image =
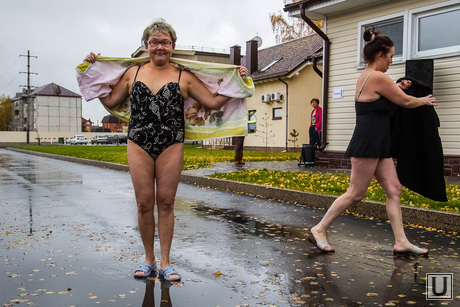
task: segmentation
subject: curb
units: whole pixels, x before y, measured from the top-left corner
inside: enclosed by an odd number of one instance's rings
[[[292,190],[288,190],[274,187],[270,187],[219,179],[182,174],[181,179],[182,182],[202,187],[206,187],[226,191],[238,193],[242,193],[257,197],[272,199],[283,202],[301,204],[313,209],[328,209],[337,197],[333,196]],[[452,232],[460,232],[460,215],[420,208],[414,208],[405,206],[401,206],[404,224],[413,225],[422,225],[426,227]],[[347,212],[352,214],[384,220],[388,220],[385,203],[370,201],[360,201],[360,202],[347,208]]]
[[[99,167],[118,171],[129,172],[129,166],[125,165],[101,161],[79,158],[54,154],[38,152],[20,149],[12,148],[7,147],[7,150],[15,151],[21,153],[34,155],[59,160],[77,163],[87,165]]]
[[[242,193],[256,197],[272,199],[283,202],[300,204],[315,209],[328,209],[337,197],[333,196],[271,187],[239,182],[192,175],[182,173],[181,178],[181,183],[192,184],[199,187],[210,188],[237,193]],[[451,232],[460,232],[460,215],[456,214],[420,208],[414,208],[405,206],[401,206],[404,223],[411,225],[422,225],[426,227]],[[8,150],[71,162],[94,166],[118,171],[129,172],[129,166],[107,162],[91,160],[46,153],[35,152],[21,149],[7,148]],[[384,220],[388,220],[386,212],[386,207],[384,203],[369,201],[362,201],[349,207],[347,212],[352,214]]]

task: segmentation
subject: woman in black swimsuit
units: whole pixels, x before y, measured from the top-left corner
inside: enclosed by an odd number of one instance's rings
[[[162,19],[154,22],[144,30],[143,39],[150,62],[140,67],[130,67],[124,74],[108,96],[99,100],[107,107],[111,108],[124,102],[129,97],[131,101],[132,113],[129,124],[127,153],[129,166],[137,203],[139,228],[146,255],[144,262],[135,272],[134,277],[146,278],[157,268],[157,261],[154,254],[154,236],[155,230],[154,207],[156,203],[158,215],[158,228],[161,251],[161,257],[158,267],[160,275],[168,281],[178,281],[181,277],[171,265],[169,257],[174,229],[174,203],[183,163],[184,119],[184,102],[189,96],[208,109],[219,109],[229,101],[229,97],[212,95],[194,75],[186,71],[180,71],[169,63],[177,38],[174,29]],[[84,60],[93,63],[98,55],[91,53]],[[238,65],[241,76],[247,76],[247,69]]]
[[[395,238],[395,243],[393,249],[394,254],[408,254],[427,255],[429,250],[417,247],[409,242],[404,232],[400,204],[401,185],[398,179],[394,163],[390,155],[390,134],[389,107],[391,103],[407,108],[413,108],[425,105],[436,106],[436,99],[431,95],[419,99],[405,94],[385,73],[391,64],[394,53],[394,44],[388,37],[380,35],[371,28],[364,33],[363,37],[366,42],[363,52],[367,65],[357,81],[355,102],[356,116],[356,124],[354,132],[346,153],[351,159],[352,166],[351,170],[350,185],[346,193],[336,199],[320,222],[311,229],[311,235],[308,240],[323,252],[335,252],[326,239],[327,230],[330,226],[349,206],[358,202],[364,197],[371,180],[374,176],[386,193],[386,208]]]

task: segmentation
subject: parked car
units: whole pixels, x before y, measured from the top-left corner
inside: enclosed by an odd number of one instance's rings
[[[82,135],[74,135],[70,140],[70,145],[76,145],[81,144],[81,145],[85,144],[85,146],[88,142],[84,136]]]
[[[121,134],[117,134],[119,135],[111,135],[110,138],[110,143],[113,144],[118,144],[127,143],[127,135]]]
[[[109,137],[106,135],[97,135],[91,139],[91,144],[106,144],[110,143]]]

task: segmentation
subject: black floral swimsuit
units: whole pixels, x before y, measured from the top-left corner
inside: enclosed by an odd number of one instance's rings
[[[135,143],[142,148],[155,160],[165,149],[174,144],[184,142],[184,100],[181,94],[179,84],[181,74],[180,70],[178,82],[170,82],[166,84],[154,95],[142,81],[136,81],[140,66],[135,76],[130,97],[131,105],[131,115],[128,128],[128,139]]]

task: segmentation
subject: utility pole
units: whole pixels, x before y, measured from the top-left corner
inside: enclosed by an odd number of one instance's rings
[[[27,68],[27,72],[19,72],[22,73],[26,73],[27,75],[27,92],[26,96],[22,96],[23,101],[27,104],[27,144],[29,144],[30,123],[32,117],[32,124],[33,122],[33,100],[30,94],[31,92],[30,79],[30,75],[33,74],[38,75],[38,73],[36,73],[30,72],[30,59],[31,57],[38,58],[38,56],[32,56],[30,55],[30,51],[29,49],[27,55],[19,55],[22,56],[27,56],[28,60]]]

